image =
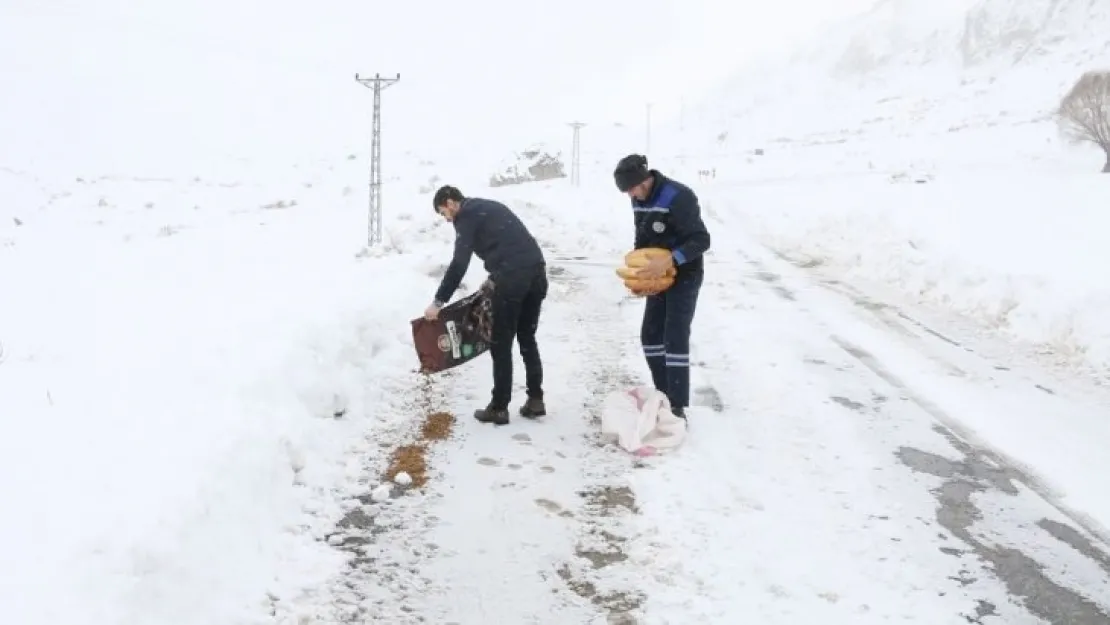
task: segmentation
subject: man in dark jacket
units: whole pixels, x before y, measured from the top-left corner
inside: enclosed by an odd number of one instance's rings
[[[542,303],[548,292],[545,258],[539,245],[519,218],[504,204],[489,199],[465,198],[457,188],[444,185],[434,194],[433,203],[436,212],[452,223],[456,232],[454,255],[431,304],[425,312],[425,318],[434,319],[456,290],[467,271],[473,253],[483,261],[489,277],[484,286],[491,290],[492,322],[490,346],[494,382],[491,401],[486,408],[475,411],[474,417],[482,423],[508,424],[513,372],[512,344],[515,335],[525,365],[527,400],[520,409],[521,416],[532,418],[546,415],[542,389],[543,373],[536,337]]]
[[[613,174],[618,190],[630,196],[635,228],[634,248],[656,247],[670,249],[672,255],[653,261],[639,273],[648,278],[663,276],[672,266],[677,270],[674,285],[661,293],[647,296],[641,330],[642,347],[656,388],[668,396],[675,415],[685,419],[690,396],[689,367],[689,348],[691,327],[704,274],[703,254],[710,248],[710,235],[701,217],[698,198],[690,188],[648,167],[646,157],[634,153],[620,160]]]

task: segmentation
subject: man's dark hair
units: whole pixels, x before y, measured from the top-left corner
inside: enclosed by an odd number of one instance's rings
[[[435,193],[433,199],[433,208],[437,213],[440,207],[444,206],[448,200],[454,200],[461,203],[465,198],[459,189],[450,185],[443,185]]]

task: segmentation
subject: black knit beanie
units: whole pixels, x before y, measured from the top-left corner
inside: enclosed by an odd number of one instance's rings
[[[635,154],[630,154],[619,161],[614,171],[614,177],[616,185],[621,192],[625,192],[649,178],[651,174],[649,170],[646,156]]]

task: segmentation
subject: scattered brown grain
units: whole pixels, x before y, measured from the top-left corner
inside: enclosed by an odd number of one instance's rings
[[[407,473],[412,479],[412,485],[415,489],[425,485],[427,481],[426,445],[422,443],[400,446],[393,453],[390,464],[385,475],[386,480],[392,481],[399,472]]]
[[[430,441],[443,440],[450,436],[455,420],[454,416],[446,412],[435,412],[427,416],[423,424],[421,431],[421,435],[422,439]]]
[[[420,429],[418,439],[411,444],[405,445],[397,448],[392,455],[391,460],[383,478],[392,481],[399,472],[407,473],[412,479],[412,488],[422,488],[428,481],[428,469],[426,455],[432,441],[446,440],[451,434],[455,419],[450,413],[440,411],[431,413],[425,417]]]

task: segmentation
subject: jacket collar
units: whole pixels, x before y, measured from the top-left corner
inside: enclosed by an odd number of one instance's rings
[[[667,177],[655,169],[649,170],[653,181],[652,189],[650,195],[642,202],[631,197],[633,207],[640,208],[653,206],[659,195],[662,189],[668,181]]]

